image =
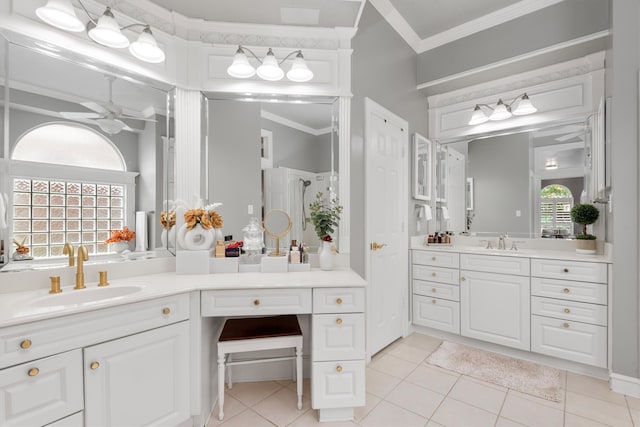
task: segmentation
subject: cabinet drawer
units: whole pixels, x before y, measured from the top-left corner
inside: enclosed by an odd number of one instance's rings
[[[313,313],[337,313],[360,312],[364,312],[366,302],[365,297],[365,288],[317,288],[313,290]]]
[[[483,272],[528,276],[530,272],[530,265],[529,258],[523,258],[494,255],[461,254],[460,259],[460,268],[466,270],[482,271]]]
[[[460,306],[458,302],[451,301],[443,299],[423,297],[418,295],[413,295],[413,323],[419,325],[425,326],[453,333],[460,334]]]
[[[242,290],[210,290],[201,292],[201,316],[261,315],[311,313],[311,289],[244,289]]]
[[[332,408],[356,407],[365,405],[365,363],[363,359],[359,361],[350,361],[316,362],[312,363],[312,405],[313,409]]]
[[[607,286],[603,284],[584,282],[578,282],[565,280],[542,278],[534,277],[531,279],[532,295],[590,303],[606,305],[608,300],[607,293]]]
[[[459,284],[459,271],[458,269],[417,265],[413,265],[413,279],[425,280],[456,285]]]
[[[597,283],[607,283],[607,264],[601,263],[573,261],[568,261],[544,259],[531,259],[532,271],[532,276],[549,278],[562,279],[577,281],[583,281]]]
[[[605,326],[607,325],[607,307],[602,305],[593,304],[570,301],[538,297],[532,297],[531,301],[532,309],[532,314],[569,320]]]
[[[607,362],[607,328],[605,327],[538,316],[532,316],[532,351],[590,365],[606,368]]]
[[[82,354],[80,349],[37,360],[9,368],[0,371],[0,402],[0,425],[8,427],[13,426],[34,426],[47,424],[83,409],[83,385]]]
[[[12,326],[0,329],[0,368],[17,364],[80,347],[163,326],[184,320],[189,318],[189,294],[182,294],[152,300],[51,319]],[[72,292],[83,292],[80,290]]]
[[[363,313],[350,313],[348,314],[314,314],[312,317],[312,361],[319,361],[344,360],[355,359],[364,359],[365,355],[365,322]]]
[[[453,285],[434,282],[418,280],[413,280],[413,293],[419,295],[440,298],[455,301],[459,301],[460,292],[460,287],[457,285]]]
[[[453,268],[459,268],[459,254],[446,252],[432,251],[414,250],[412,258],[413,264],[417,264],[433,266]]]

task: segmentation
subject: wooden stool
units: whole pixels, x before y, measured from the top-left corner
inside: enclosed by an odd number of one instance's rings
[[[223,410],[224,398],[225,366],[228,366],[229,382],[229,388],[232,389],[231,374],[231,366],[236,365],[287,360],[295,360],[294,371],[294,379],[297,383],[298,409],[302,409],[302,354],[303,336],[296,315],[284,315],[278,316],[247,318],[227,319],[218,340],[218,390],[219,420],[223,420],[224,414]],[[232,353],[278,349],[282,348],[295,348],[295,356],[289,356],[241,361],[231,361]]]

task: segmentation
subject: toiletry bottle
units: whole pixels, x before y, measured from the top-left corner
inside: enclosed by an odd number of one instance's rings
[[[301,253],[302,257],[302,263],[309,263],[309,257],[307,245],[301,244],[302,249]]]
[[[290,254],[290,263],[293,264],[299,264],[301,261],[301,255],[298,247],[296,246],[292,246]]]
[[[225,248],[224,241],[220,240],[218,240],[215,247],[215,257],[218,258],[224,258],[225,256]]]

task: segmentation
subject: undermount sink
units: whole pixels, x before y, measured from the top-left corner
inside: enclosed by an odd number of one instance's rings
[[[139,292],[143,289],[143,285],[133,284],[120,286],[97,288],[99,287],[74,290],[71,288],[65,289],[65,292],[57,294],[50,294],[35,300],[33,304],[40,307],[47,306],[62,306],[82,304],[96,302],[100,302],[105,300],[118,298]]]

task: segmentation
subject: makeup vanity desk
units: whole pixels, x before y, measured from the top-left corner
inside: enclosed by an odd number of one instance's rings
[[[365,405],[365,328],[366,282],[349,268],[330,271],[283,273],[243,273],[197,275],[155,274],[112,280],[106,289],[113,297],[94,300],[88,295],[104,291],[91,281],[85,290],[72,290],[63,280],[63,294],[49,295],[46,289],[0,294],[0,394],[10,397],[16,408],[0,408],[0,425],[41,425],[60,422],[65,426],[102,425],[106,419],[144,424],[151,419],[167,426],[204,426],[216,400],[216,339],[225,317],[288,314],[308,315],[309,321],[303,353],[310,356],[311,406],[317,410],[321,421],[353,419],[353,408]],[[61,296],[75,302],[57,306],[53,301]],[[150,393],[145,399],[147,408],[141,409],[139,395]],[[76,302],[75,295],[87,295],[86,301]],[[120,294],[115,288],[121,288],[135,291]],[[140,377],[134,372],[149,370]]]

